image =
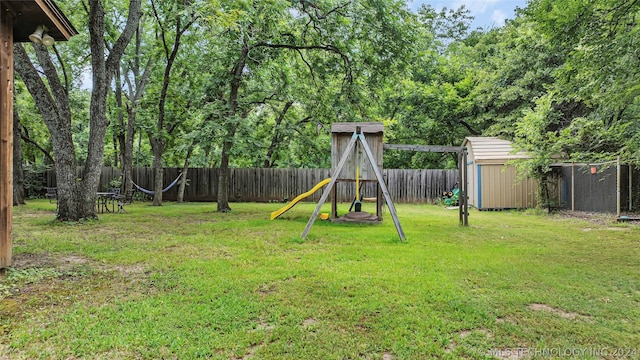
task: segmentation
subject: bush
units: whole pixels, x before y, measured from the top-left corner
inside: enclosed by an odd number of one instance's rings
[[[44,188],[47,185],[46,172],[52,169],[52,165],[32,163],[27,162],[23,165],[25,198],[43,198],[45,193]]]

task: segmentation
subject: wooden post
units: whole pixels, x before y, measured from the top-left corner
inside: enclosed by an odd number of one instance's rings
[[[376,163],[375,158],[363,134],[359,132],[358,137],[361,142],[366,153],[371,163],[375,165],[372,166],[378,182],[382,190],[382,192],[397,230],[399,236],[402,242],[405,240],[405,235],[399,221],[395,207],[391,199],[383,177],[381,172]]]
[[[360,127],[357,127],[345,149],[336,168],[331,176],[331,180],[325,189],[301,236],[304,240],[308,234],[319,213],[322,206],[335,186],[336,181],[357,141],[360,141],[371,164],[381,190],[386,202],[400,238],[403,242],[405,239],[405,235],[399,221],[395,207],[391,199],[383,178],[374,156],[364,136],[361,132]]]
[[[336,218],[338,217],[337,208],[337,199],[338,197],[337,186],[334,185],[332,193],[332,199],[331,216],[332,218]]]
[[[381,188],[379,183],[376,183],[376,215],[380,220],[382,217],[382,204],[383,206],[382,197],[382,193]]]
[[[331,177],[331,180],[325,189],[317,205],[304,230],[301,236],[301,238],[305,239],[309,232],[311,227],[316,219],[321,208],[331,192],[341,171],[345,164],[350,153],[353,149],[358,136],[354,133],[345,150],[334,172]]]
[[[13,79],[14,74],[13,63],[13,29],[12,18],[4,6],[0,6],[0,269],[11,266],[12,262],[12,217],[13,195]]]

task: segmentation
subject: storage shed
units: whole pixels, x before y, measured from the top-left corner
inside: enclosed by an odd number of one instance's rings
[[[506,164],[511,160],[528,158],[525,152],[516,152],[510,142],[496,137],[466,137],[462,145],[467,148],[468,153],[467,164],[469,205],[473,206],[480,210],[517,209],[535,207],[537,203],[537,181],[533,179],[519,180],[516,173],[516,166]]]

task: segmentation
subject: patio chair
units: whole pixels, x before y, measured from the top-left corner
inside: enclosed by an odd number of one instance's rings
[[[117,200],[118,212],[127,212],[124,207],[125,206],[130,204],[133,203],[133,195],[134,191],[133,189],[129,189],[125,191],[125,194],[119,194]]]
[[[49,198],[50,203],[57,203],[57,188],[55,187],[45,187],[46,192],[45,196],[48,200]]]

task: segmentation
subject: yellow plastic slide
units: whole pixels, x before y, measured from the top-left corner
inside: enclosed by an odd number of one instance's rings
[[[271,213],[270,220],[273,220],[296,205],[299,201],[311,195],[331,181],[331,178],[326,178],[317,184],[310,190],[306,192],[299,195],[295,198],[288,204],[282,208],[278,210]]]

